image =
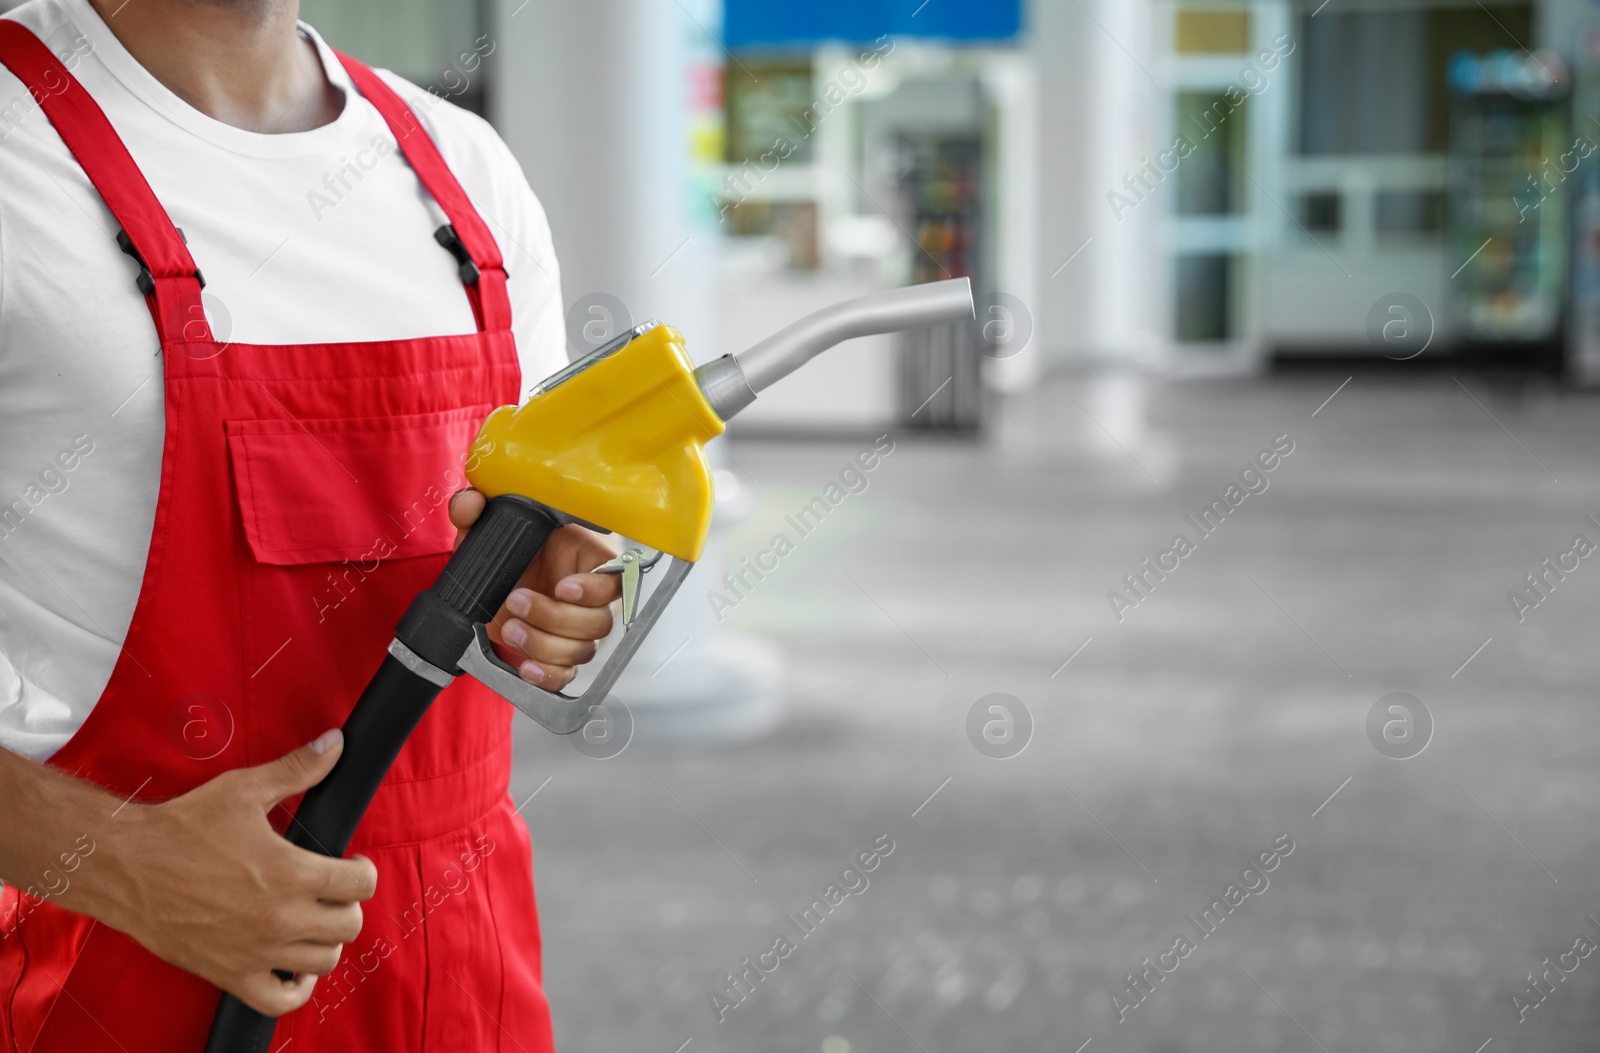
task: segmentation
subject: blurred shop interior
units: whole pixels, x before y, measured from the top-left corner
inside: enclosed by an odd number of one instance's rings
[[[698,361],[745,349],[805,313],[872,290],[945,277],[971,277],[980,309],[972,324],[853,341],[766,394],[732,426],[734,438],[823,439],[914,433],[1026,448],[1031,394],[1054,375],[1090,374],[1082,411],[1105,436],[1108,456],[1174,457],[1146,424],[1149,383],[1158,378],[1271,375],[1304,364],[1489,368],[1576,388],[1600,379],[1600,7],[1586,0],[1505,3],[1446,0],[1003,0],[958,4],[844,0],[778,5],[759,0],[624,0],[577,4],[540,0],[305,0],[302,13],[334,45],[396,71],[492,121],[518,157],[549,216],[562,273],[569,355],[576,358],[647,318],[677,325]],[[699,605],[678,605],[635,663],[666,674],[623,678],[641,731],[658,710],[667,733],[743,737],[776,726],[783,659],[767,641],[728,634]],[[752,475],[719,448],[718,513],[700,582],[720,582],[728,529],[752,511]],[[671,639],[693,641],[674,664]]]
[[[762,400],[743,429],[782,433],[859,431],[889,424],[975,434],[1002,395],[1026,390],[1046,371],[1094,364],[1190,373],[1247,372],[1323,355],[1439,359],[1471,355],[1588,382],[1600,373],[1600,164],[1588,162],[1600,132],[1600,20],[1587,0],[1484,4],[1444,0],[1189,2],[1018,0],[963,5],[830,2],[783,6],[751,0],[562,4],[501,0],[306,0],[303,14],[331,40],[487,116],[510,142],[551,215],[581,353],[633,320],[656,316],[680,326],[701,358],[748,346],[780,322],[856,292],[944,276],[971,276],[988,312],[973,328],[864,341]]]

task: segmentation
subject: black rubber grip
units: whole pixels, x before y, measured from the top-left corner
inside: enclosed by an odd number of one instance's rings
[[[496,613],[515,584],[557,524],[549,512],[527,499],[515,496],[502,496],[490,500],[479,519],[454,553],[431,590],[452,607],[478,622],[486,622]]]
[[[270,1045],[277,1018],[264,1016],[230,994],[224,994],[213,1021],[206,1048],[206,1053],[257,1053],[262,1050],[271,1053]]]
[[[397,638],[425,661],[452,675],[459,674],[458,660],[473,637],[473,624],[489,622],[559,522],[541,506],[518,496],[494,497],[429,590],[416,597],[397,627]],[[297,846],[332,857],[342,856],[388,769],[442,688],[411,670],[391,655],[386,656],[343,725],[345,743],[341,757],[327,777],[305,794],[285,836]],[[269,1053],[276,1020],[253,1010],[233,996],[224,993],[213,1022],[205,1053]]]
[[[430,589],[418,596],[399,623],[395,636],[431,664],[454,675],[459,673],[458,661],[473,637],[473,624],[489,622],[547,539],[561,525],[548,510],[525,498],[510,495],[493,498]]]

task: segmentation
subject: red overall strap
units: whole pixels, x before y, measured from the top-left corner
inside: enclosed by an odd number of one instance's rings
[[[499,246],[418,118],[394,90],[367,66],[346,54],[335,52],[357,88],[384,118],[405,156],[423,184],[445,212],[477,274],[467,282],[467,290],[481,331],[508,329],[512,319],[506,287],[506,276]]]
[[[98,192],[125,233],[153,284],[143,287],[162,343],[211,341],[212,336],[203,311],[199,271],[178,232],[99,106],[63,65],[33,33],[15,20],[0,19],[0,62],[26,86]]]

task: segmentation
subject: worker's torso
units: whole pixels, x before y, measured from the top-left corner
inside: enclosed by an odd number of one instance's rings
[[[154,518],[163,434],[162,378],[156,336],[106,205],[19,80],[0,68],[0,616],[0,744],[42,760],[78,727],[105,686],[133,611]],[[329,79],[345,91],[345,107],[334,123],[303,133],[264,136],[223,125],[187,105],[138,65],[83,0],[38,0],[8,14],[37,32],[104,109],[208,278],[203,302],[219,337],[264,345],[400,338],[468,332],[474,324],[451,258],[430,236],[444,218],[395,147],[395,137],[319,40]],[[528,384],[566,364],[555,266],[544,216],[509,152],[482,120],[397,79],[385,77],[409,100],[508,254],[513,323]]]
[[[164,430],[159,493],[139,597],[109,681],[89,716],[50,763],[135,802],[158,801],[185,792],[223,771],[272,760],[341,721],[379,661],[404,605],[442,568],[454,536],[445,512],[468,441],[489,407],[517,399],[520,373],[498,244],[425,135],[380,80],[352,66],[364,94],[382,109],[409,160],[462,236],[477,267],[465,287],[451,258],[445,281],[470,307],[458,334],[355,342],[253,344],[214,334],[215,314],[204,309],[194,262],[117,135],[80,85],[69,83],[35,120],[49,116],[109,204],[106,226],[126,231],[146,268],[143,327],[159,331]],[[548,1049],[527,832],[509,805],[509,708],[465,679],[445,691],[411,738],[373,802],[352,846],[379,865],[379,890],[337,973],[320,981],[313,1003],[280,1021],[273,1049],[292,1041],[294,1050]],[[8,886],[0,901],[0,1034],[22,1051],[199,1051],[219,996],[216,989],[154,958],[120,933]],[[33,82],[60,83],[62,71],[26,34],[0,26],[0,60]],[[92,850],[77,846],[85,874],[95,865]],[[429,243],[434,225],[424,222],[412,233]]]

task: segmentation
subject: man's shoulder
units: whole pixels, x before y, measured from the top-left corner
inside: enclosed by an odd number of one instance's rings
[[[520,254],[532,255],[540,272],[554,276],[556,269],[549,225],[542,203],[531,188],[516,157],[489,121],[457,104],[440,91],[425,89],[388,69],[373,70],[411,108],[421,126],[436,143],[443,158],[502,243],[502,250],[509,259]]]
[[[436,89],[426,89],[387,69],[375,68],[374,72],[404,101],[453,165],[458,162],[504,164],[512,161],[509,150],[493,126],[481,116],[459,105],[448,96]]]
[[[74,71],[79,58],[93,50],[93,46],[71,19],[67,11],[55,0],[30,0],[5,11],[0,17],[9,22],[14,22],[26,29],[60,60],[70,72]],[[0,66],[0,89],[23,90],[20,82],[5,66]],[[0,8],[4,7],[4,1],[0,0]]]
[[[51,34],[64,25],[70,24],[71,20],[65,9],[55,0],[27,0],[23,3],[9,6],[2,16],[7,20],[15,21],[21,24],[38,36],[43,36]]]

